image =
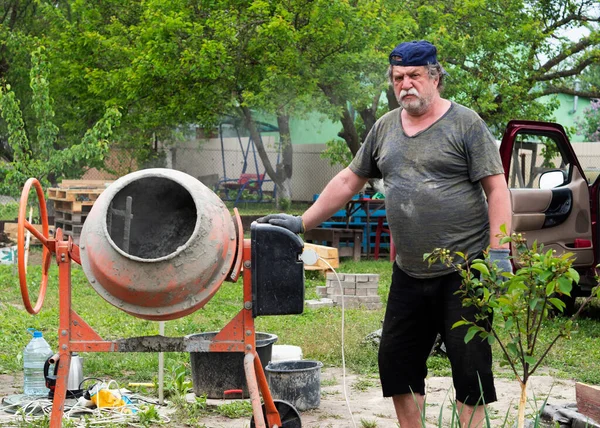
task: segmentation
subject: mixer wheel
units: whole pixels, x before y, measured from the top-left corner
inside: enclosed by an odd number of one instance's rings
[[[17,255],[19,278],[21,292],[24,305],[27,311],[31,314],[37,314],[40,310],[44,300],[46,292],[48,279],[48,273],[52,256],[49,247],[49,229],[45,198],[43,190],[39,181],[34,178],[30,178],[26,182],[21,195],[19,210],[17,236]],[[26,246],[25,229],[29,230],[43,245],[41,286],[40,286],[37,300],[35,306],[32,306],[29,295],[26,272],[25,247]],[[42,233],[38,232],[30,222],[26,220],[29,193],[32,186],[34,187],[38,200],[40,220],[42,224]]]
[[[275,407],[279,413],[280,417],[282,423],[281,428],[301,428],[301,422],[300,415],[293,405],[285,401],[278,400],[274,400]],[[263,414],[265,417],[265,423],[267,423],[266,416],[266,408],[264,404],[262,406]],[[254,416],[252,417],[250,423],[251,428],[255,428]]]

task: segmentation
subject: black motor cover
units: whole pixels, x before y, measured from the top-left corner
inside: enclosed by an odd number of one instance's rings
[[[298,314],[303,313],[305,292],[304,283],[304,266],[300,257],[302,253],[304,244],[299,236],[282,227],[269,224],[252,222],[251,227],[251,255],[253,310],[253,318],[262,315],[275,315]]]

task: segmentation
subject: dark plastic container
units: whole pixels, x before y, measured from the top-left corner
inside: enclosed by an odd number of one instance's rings
[[[245,377],[243,361],[245,354],[236,352],[190,352],[193,389],[196,396],[207,395],[208,398],[248,398],[249,394]],[[273,344],[279,338],[273,334],[256,332],[256,344],[257,352],[264,370],[271,358]],[[191,337],[200,336],[204,339],[209,340],[215,337],[218,332],[208,332],[195,335]],[[230,395],[224,391],[242,390],[242,395],[234,393]]]
[[[320,361],[304,360],[296,361],[282,361],[269,363],[266,368],[267,376],[271,393],[273,398],[286,401],[293,405],[297,410],[302,411],[310,409],[318,408],[320,404],[320,372],[323,365]]]

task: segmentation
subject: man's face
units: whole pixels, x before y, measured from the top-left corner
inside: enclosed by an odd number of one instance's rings
[[[409,115],[419,116],[425,113],[431,105],[434,97],[437,93],[437,89],[438,79],[430,79],[426,66],[393,66],[392,73],[395,94],[399,103],[406,111]]]

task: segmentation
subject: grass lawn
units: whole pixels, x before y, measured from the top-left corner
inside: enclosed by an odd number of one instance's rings
[[[26,330],[30,327],[41,330],[52,347],[56,350],[58,321],[57,268],[52,265],[46,301],[39,315],[31,316],[23,309],[15,266],[0,266],[0,321],[3,333],[0,337],[0,373],[14,373],[22,370],[21,352],[31,337]],[[306,358],[320,360],[327,366],[341,366],[341,309],[335,307],[306,310],[300,315],[258,317],[256,321],[257,330],[278,335],[277,344],[300,345]],[[555,375],[593,384],[600,384],[600,324],[597,320],[597,307],[591,307],[580,320],[571,340],[560,340],[546,360],[545,367],[552,370]],[[100,298],[88,283],[82,270],[77,266],[73,269],[73,307],[105,340],[158,334],[158,323],[135,318],[117,309]],[[179,336],[221,329],[242,308],[242,287],[239,283],[224,283],[213,298],[200,310],[186,317],[166,322],[166,336]],[[377,348],[365,344],[364,337],[381,326],[384,310],[346,309],[345,349],[346,363],[351,370],[365,374],[377,372]],[[114,378],[120,382],[130,381],[149,382],[156,378],[157,355],[149,353],[90,353],[85,356],[85,375]],[[338,271],[352,273],[380,273],[379,295],[385,304],[391,275],[389,261],[342,262]],[[189,377],[189,355],[182,353],[168,353],[166,357],[167,372],[175,374],[184,368]],[[445,357],[437,356],[429,359],[430,375],[450,375],[449,365]],[[307,272],[306,285],[306,298],[316,298],[315,287],[325,283],[323,276],[316,272]],[[542,332],[542,340],[550,340],[559,330],[563,318],[548,320]],[[29,271],[30,284],[39,284],[40,267],[32,266]],[[37,297],[37,285],[32,285],[30,291],[33,300]],[[494,349],[498,367],[500,362],[500,349]]]
[[[0,374],[13,374],[22,372],[22,350],[31,338],[26,329],[31,327],[42,331],[53,349],[57,349],[58,309],[58,272],[54,262],[51,268],[47,296],[40,314],[32,316],[25,311],[22,304],[16,266],[0,266],[0,323],[2,330],[0,337]],[[301,346],[305,358],[322,361],[325,366],[342,367],[341,334],[342,313],[339,307],[306,310],[300,315],[258,317],[255,330],[278,335],[277,343]],[[550,372],[555,376],[593,384],[600,384],[600,310],[596,302],[584,312],[570,340],[560,339],[548,356],[539,371]],[[73,308],[106,340],[158,334],[158,323],[135,318],[106,303],[89,284],[81,268],[74,264],[72,275]],[[242,280],[237,283],[224,283],[205,307],[186,317],[166,322],[165,335],[177,337],[202,332],[218,331],[242,309]],[[115,380],[122,385],[132,382],[157,382],[158,355],[153,353],[89,353],[84,355],[84,376]],[[345,313],[345,360],[349,370],[369,376],[377,376],[377,348],[363,340],[368,334],[380,328],[384,315],[384,310],[347,309]],[[189,354],[183,353],[166,353],[165,358],[166,373],[165,386],[167,396],[177,396],[189,388],[191,375]],[[380,274],[379,295],[385,306],[391,278],[391,266],[388,260],[355,262],[342,261],[338,272]],[[435,355],[428,360],[429,374],[433,376],[450,376],[449,361],[442,355]],[[325,284],[324,276],[317,272],[306,272],[306,299],[317,298],[315,287]],[[549,343],[559,331],[564,318],[548,319],[541,333],[540,341]],[[248,204],[239,208],[242,215],[260,215],[275,211],[273,204]],[[30,298],[35,301],[41,273],[39,266],[29,266]],[[512,374],[501,366],[501,351],[496,343],[494,350],[496,376],[512,378]],[[288,213],[299,214],[306,210],[307,204],[295,204]],[[541,351],[545,348],[540,345],[537,349]]]

